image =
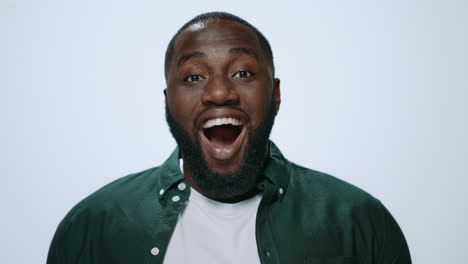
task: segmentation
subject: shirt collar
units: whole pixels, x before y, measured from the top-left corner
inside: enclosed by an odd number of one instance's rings
[[[269,156],[264,172],[266,178],[273,183],[276,187],[281,188],[281,193],[286,193],[288,187],[290,176],[290,164],[288,160],[284,157],[278,147],[271,141],[269,143]]]
[[[289,169],[289,162],[284,157],[277,146],[271,141],[269,141],[269,151],[267,163],[264,170],[264,173],[267,180],[277,187],[282,189],[282,192],[286,193],[287,191],[290,176]],[[159,194],[159,198],[163,200],[165,192],[175,186],[175,185],[184,180],[184,176],[179,167],[179,149],[177,146],[175,149],[166,161],[161,165],[157,179],[157,183]]]
[[[157,179],[157,183],[159,194],[159,199],[163,199],[168,190],[181,181],[184,180],[184,176],[179,167],[179,150],[177,146],[176,148],[171,154],[167,160],[161,165]]]

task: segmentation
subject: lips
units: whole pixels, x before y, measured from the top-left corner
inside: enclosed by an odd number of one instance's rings
[[[203,149],[210,157],[216,161],[225,163],[238,157],[241,149],[244,144],[248,119],[243,112],[225,109],[212,109],[200,116],[200,120],[204,120],[199,125],[199,132]]]

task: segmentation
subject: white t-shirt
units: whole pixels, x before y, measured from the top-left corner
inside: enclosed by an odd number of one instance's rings
[[[191,188],[191,193],[185,208],[179,214],[175,229],[168,246],[164,261],[165,264],[197,263],[212,264],[226,263],[259,264],[260,262],[258,254],[255,233],[256,213],[263,194],[259,194],[247,200],[232,204],[219,202],[208,198]]]

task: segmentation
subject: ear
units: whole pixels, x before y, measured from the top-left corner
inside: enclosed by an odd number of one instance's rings
[[[168,106],[167,101],[167,89],[166,87],[163,91],[164,95],[164,102],[166,108]]]
[[[273,100],[275,101],[276,107],[276,111],[278,112],[280,107],[281,101],[280,83],[280,79],[276,78],[274,79],[274,83]]]
[[[165,99],[165,103],[167,104],[167,89],[166,87],[163,91]]]

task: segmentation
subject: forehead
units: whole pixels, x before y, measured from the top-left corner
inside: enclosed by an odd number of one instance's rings
[[[216,47],[216,48],[231,47],[249,48],[253,50],[258,54],[262,54],[259,40],[255,32],[247,26],[236,21],[221,19],[217,19],[208,21],[199,22],[190,26],[182,31],[175,40],[174,46],[173,59],[177,59],[181,55],[187,52],[199,51],[205,49]]]

